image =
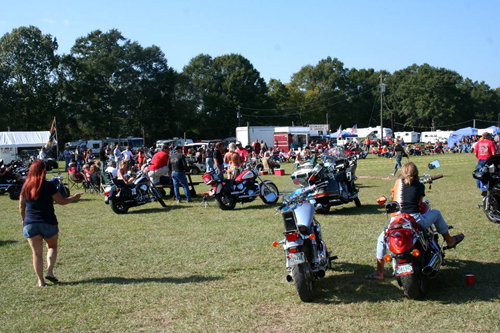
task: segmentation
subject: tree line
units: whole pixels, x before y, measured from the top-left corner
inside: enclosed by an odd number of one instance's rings
[[[449,129],[456,128],[474,118],[485,120],[485,127],[497,122],[500,111],[500,88],[493,89],[483,82],[472,81],[449,69],[415,64],[392,73],[370,69],[346,68],[339,59],[328,57],[319,61],[316,65],[306,65],[293,75],[287,84],[273,78],[266,83],[248,59],[238,53],[215,57],[205,54],[194,56],[180,73],[169,66],[165,55],[158,46],[143,47],[137,42],[127,39],[116,29],[105,32],[96,30],[76,40],[68,54],[59,55],[57,40],[49,34],[43,34],[36,26],[15,28],[0,38],[0,112],[3,116],[0,131],[48,130],[53,117],[57,117],[59,143],[82,138],[97,138],[125,136],[144,136],[148,143],[186,133],[189,138],[210,139],[234,136],[235,128],[238,124],[286,126],[329,123],[333,125],[366,127],[380,124],[380,105],[382,100],[384,126],[399,130]]]

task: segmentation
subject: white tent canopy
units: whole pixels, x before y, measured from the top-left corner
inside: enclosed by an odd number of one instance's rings
[[[0,148],[18,148],[37,147],[41,147],[45,145],[49,141],[50,133],[49,131],[34,131],[30,132],[0,132]]]

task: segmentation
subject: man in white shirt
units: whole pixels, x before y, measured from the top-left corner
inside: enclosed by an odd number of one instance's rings
[[[130,161],[133,155],[134,155],[132,151],[131,151],[129,146],[126,146],[126,150],[121,153],[123,157],[124,160],[128,162],[129,161]]]
[[[105,172],[112,174],[113,178],[116,178],[117,176],[118,169],[116,167],[116,163],[115,161],[111,161],[107,168],[106,168]]]

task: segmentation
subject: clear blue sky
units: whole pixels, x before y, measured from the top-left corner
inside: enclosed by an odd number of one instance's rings
[[[105,31],[116,28],[127,38],[145,46],[158,45],[164,52],[170,66],[179,71],[194,57],[201,53],[217,56],[232,53],[239,53],[248,59],[267,82],[272,77],[288,83],[292,75],[305,65],[313,65],[329,56],[338,58],[348,68],[370,68],[392,72],[416,63],[451,69],[475,81],[484,81],[492,88],[500,87],[500,0],[384,1],[329,0],[325,1],[265,0],[159,1],[120,1],[94,0],[78,1],[23,0],[2,2],[0,14],[0,36],[19,26],[33,25],[57,38],[60,53],[68,53],[76,39],[98,29]]]

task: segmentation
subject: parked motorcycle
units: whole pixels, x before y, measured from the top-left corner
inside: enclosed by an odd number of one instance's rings
[[[10,169],[10,171],[7,175],[3,176],[0,185],[0,194],[8,193],[10,200],[18,200],[22,187],[27,176],[28,168],[27,166],[23,165],[21,161],[14,161],[5,167],[5,169]]]
[[[474,170],[473,175],[474,178],[481,181],[487,188],[487,192],[483,199],[482,204],[477,206],[479,208],[483,208],[485,214],[488,220],[494,223],[500,223],[500,156],[493,156],[487,160],[484,166],[478,169]]]
[[[315,184],[327,181],[327,186],[318,188],[316,192],[311,194],[319,208],[317,213],[327,214],[332,206],[344,204],[353,201],[357,207],[362,206],[358,195],[358,191],[354,182],[356,178],[355,173],[357,165],[357,157],[347,158],[337,158],[331,155],[323,155],[320,163],[315,158],[310,162],[306,163],[293,172],[291,177],[295,184],[306,186]]]
[[[428,229],[423,229],[410,214],[400,213],[400,207],[399,203],[395,201],[388,202],[384,196],[377,199],[380,205],[385,205],[387,220],[385,231],[385,240],[389,253],[384,256],[384,261],[392,263],[394,277],[396,278],[399,286],[403,288],[405,295],[412,299],[417,299],[424,296],[426,293],[429,280],[436,277],[445,257],[446,246],[439,245],[439,235],[432,224]],[[428,169],[420,179],[420,183],[431,184],[434,180],[444,177],[441,175],[430,177],[429,171],[440,167],[440,162],[436,160],[428,164]],[[429,201],[425,200],[420,206],[420,213],[425,214],[430,208]]]
[[[65,198],[69,197],[70,193],[69,186],[68,188],[68,183],[66,183],[63,181],[63,177],[60,173],[58,176],[53,176],[51,180],[48,181],[53,182],[56,184],[56,185],[59,192],[62,196],[64,198]]]
[[[162,207],[166,207],[166,205],[162,198],[162,196],[146,173],[142,171],[138,172],[134,181],[128,184],[119,179],[110,179],[111,184],[104,189],[105,203],[110,205],[112,210],[117,214],[124,214],[128,212],[129,208],[146,204],[150,202],[157,201],[161,204]]]
[[[277,214],[281,212],[284,224],[285,231],[283,240],[273,242],[273,246],[277,247],[282,243],[285,255],[287,275],[287,281],[294,283],[301,300],[305,302],[311,302],[314,298],[314,284],[316,280],[325,276],[325,271],[331,268],[331,261],[338,257],[331,257],[326,245],[322,237],[320,224],[314,217],[315,201],[308,196],[322,187],[327,186],[327,182],[322,183],[301,188],[292,193],[288,198],[284,198],[281,205],[277,210]]]
[[[212,187],[207,195],[216,199],[218,206],[221,210],[233,210],[237,202],[245,203],[252,202],[255,198],[260,197],[265,204],[275,204],[279,198],[279,191],[276,185],[271,180],[264,180],[260,177],[257,165],[255,168],[248,166],[244,171],[237,176],[235,180],[228,179],[220,180],[217,176],[214,171],[208,172],[203,175],[204,183]]]

